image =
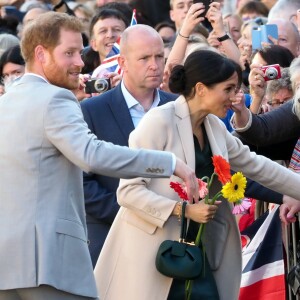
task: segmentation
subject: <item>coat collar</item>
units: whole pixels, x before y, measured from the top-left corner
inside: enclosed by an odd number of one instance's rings
[[[195,156],[194,145],[190,115],[188,106],[186,102],[186,100],[183,96],[179,96],[179,97],[174,103],[176,120],[176,124],[184,153],[186,162],[192,169],[195,169]]]
[[[178,129],[179,135],[185,156],[186,162],[191,168],[195,169],[195,158],[194,143],[190,115],[188,106],[186,100],[184,96],[180,96],[174,103],[175,109],[176,121],[176,125]],[[222,151],[218,145],[214,132],[216,129],[213,124],[217,121],[215,116],[209,115],[204,119],[204,124],[210,145],[213,155],[222,155]]]

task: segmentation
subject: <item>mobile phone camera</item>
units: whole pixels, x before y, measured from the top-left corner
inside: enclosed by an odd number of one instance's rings
[[[271,65],[263,66],[262,69],[264,73],[264,77],[263,77],[265,81],[267,81],[281,78],[281,76],[280,65],[278,64],[273,64],[275,65]]]
[[[85,93],[89,94],[96,93],[102,93],[106,91],[111,89],[110,79],[104,78],[92,78],[85,82],[86,87],[85,88]]]

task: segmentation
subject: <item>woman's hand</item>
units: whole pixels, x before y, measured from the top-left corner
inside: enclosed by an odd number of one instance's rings
[[[110,72],[105,75],[106,78],[110,79],[111,87],[112,88],[116,86],[120,83],[122,79],[122,75],[119,74],[114,72]]]
[[[195,204],[188,204],[186,207],[186,218],[190,219],[198,223],[206,223],[212,219],[213,219],[216,213],[218,206],[221,202],[222,201],[217,201],[216,200],[215,205],[205,204],[204,200],[201,200],[201,201]]]
[[[84,99],[89,98],[93,95],[89,94],[86,94],[85,92],[85,88],[86,84],[85,83],[90,79],[90,75],[88,74],[80,74],[79,77],[79,87],[77,89],[73,90],[72,91],[76,97],[78,101],[82,101]]]
[[[286,195],[284,195],[283,198],[283,203],[280,207],[280,218],[283,223],[287,225],[287,224],[295,222],[296,220],[295,214],[299,212],[300,210],[300,201],[296,199],[290,197]]]
[[[251,111],[256,114],[260,113],[260,110],[262,106],[265,94],[266,88],[266,82],[264,79],[264,73],[261,68],[262,66],[259,64],[252,64],[250,67],[250,71],[248,79],[249,79],[250,93],[252,97],[252,102],[250,108]]]
[[[243,69],[245,69],[245,65],[250,63],[252,51],[252,47],[250,43],[247,40],[243,39],[243,40],[238,42],[238,46],[240,53],[240,64]]]
[[[204,19],[204,17],[200,17],[201,14],[205,11],[205,7],[202,2],[192,4],[187,13],[187,14],[179,31],[182,36],[189,37],[190,35],[193,31],[196,25],[203,21]]]
[[[207,12],[206,16],[208,20],[211,24],[213,28],[213,30],[216,35],[216,36],[220,37],[226,34],[226,30],[224,25],[223,20],[221,9],[221,3],[217,2],[212,2]]]
[[[247,110],[247,108],[245,104],[245,96],[242,90],[239,90],[237,94],[234,97],[230,98],[231,102],[231,108],[236,114],[240,113],[245,110]]]
[[[264,79],[264,73],[261,68],[262,66],[259,64],[252,64],[250,67],[250,71],[248,79],[249,79],[249,83],[250,87],[251,95],[257,97],[263,98],[263,97],[265,94],[266,85],[266,81]]]

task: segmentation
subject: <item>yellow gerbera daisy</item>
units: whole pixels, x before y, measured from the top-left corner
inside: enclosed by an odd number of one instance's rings
[[[222,193],[223,197],[228,199],[229,202],[235,202],[239,200],[244,197],[245,190],[246,184],[246,179],[241,172],[237,172],[231,177],[231,181],[225,184],[222,188]]]

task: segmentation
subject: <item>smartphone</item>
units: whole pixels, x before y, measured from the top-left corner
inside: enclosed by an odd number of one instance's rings
[[[205,17],[206,14],[209,8],[209,5],[214,1],[212,0],[193,0],[193,3],[201,3],[199,2],[203,3],[203,4],[205,7],[205,11],[199,16],[204,17]]]
[[[267,25],[262,25],[256,28],[253,28],[252,31],[252,49],[254,50],[261,49],[262,47],[261,43],[264,42],[272,44],[274,43],[268,38],[268,36],[272,36],[273,38],[278,39],[278,29],[277,25],[273,24],[265,24]]]

